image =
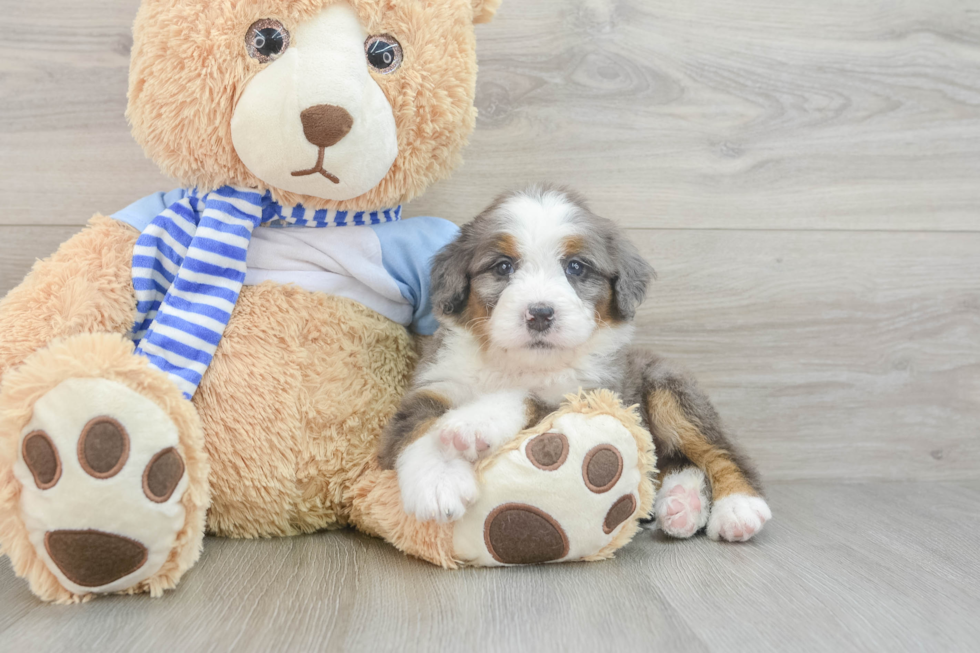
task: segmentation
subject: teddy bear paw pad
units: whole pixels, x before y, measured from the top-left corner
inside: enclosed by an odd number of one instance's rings
[[[158,405],[124,385],[98,378],[67,379],[36,401],[31,420],[24,429],[15,473],[22,487],[20,505],[25,526],[36,553],[64,587],[77,594],[113,592],[129,588],[154,575],[165,563],[185,522],[185,510],[181,500],[188,482],[175,424]]]
[[[611,543],[624,524],[636,515],[638,505],[637,494],[643,478],[640,468],[638,447],[634,436],[616,419],[608,415],[586,416],[575,412],[558,417],[548,432],[526,437],[517,447],[507,447],[480,466],[481,490],[479,498],[454,526],[454,555],[465,564],[490,566],[578,560],[596,555]]]

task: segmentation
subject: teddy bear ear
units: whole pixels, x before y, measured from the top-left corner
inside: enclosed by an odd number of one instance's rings
[[[491,20],[499,7],[502,0],[471,0],[473,4],[474,14],[473,23],[485,23]]]

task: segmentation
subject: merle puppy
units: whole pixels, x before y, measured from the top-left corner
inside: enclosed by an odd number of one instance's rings
[[[715,409],[692,381],[676,373],[654,354],[631,346],[634,316],[654,271],[613,222],[593,214],[578,195],[556,187],[534,187],[502,196],[462,230],[460,236],[434,258],[431,297],[441,325],[417,368],[414,385],[384,433],[380,454],[382,467],[397,470],[405,510],[421,519],[457,520],[478,492],[471,462],[492,451],[558,407],[566,393],[607,387],[619,393],[627,404],[639,404],[645,426],[652,434],[660,470],[659,489],[654,509],[658,525],[671,537],[689,537],[705,526],[710,538],[744,542],[758,532],[772,516],[753,468],[722,429]]]

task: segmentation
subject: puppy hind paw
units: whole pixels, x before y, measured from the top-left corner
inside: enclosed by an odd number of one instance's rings
[[[709,513],[709,505],[704,474],[699,469],[691,467],[686,469],[669,474],[664,480],[656,498],[654,509],[658,526],[667,535],[677,538],[687,538],[692,536],[707,524]]]
[[[741,494],[734,494],[722,498],[714,502],[707,525],[707,535],[714,540],[720,539],[731,542],[744,542],[755,536],[772,517],[771,511],[765,500],[760,497]]]

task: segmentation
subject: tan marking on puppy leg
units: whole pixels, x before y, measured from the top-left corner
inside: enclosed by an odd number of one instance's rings
[[[442,415],[452,407],[450,400],[439,393],[426,389],[421,389],[410,393],[403,399],[400,407],[384,431],[378,457],[381,467],[385,469],[393,469],[396,460],[404,448],[417,440],[429,430]]]
[[[453,406],[448,398],[432,390],[422,389],[415,392],[411,395],[414,404],[417,409],[424,410],[428,413],[433,413],[439,410],[446,412]],[[417,440],[430,430],[442,414],[434,415],[417,423],[403,440],[402,448]]]
[[[418,423],[404,441],[403,447],[414,442],[427,433],[438,420],[438,418],[433,417]]]
[[[552,412],[549,406],[532,397],[529,397],[524,400],[526,419],[524,426],[525,429],[530,428],[538,424],[548,415]]]
[[[423,388],[410,393],[410,397],[417,401],[428,401],[443,406],[448,410],[452,406],[451,402],[448,398],[441,394],[432,390]]]
[[[648,397],[648,411],[659,436],[677,450],[684,454],[690,461],[703,470],[709,481],[712,491],[712,499],[716,500],[732,494],[744,494],[752,496],[758,496],[757,492],[753,489],[738,466],[732,461],[725,450],[708,442],[696,426],[690,422],[672,393],[666,390],[657,390]]]

